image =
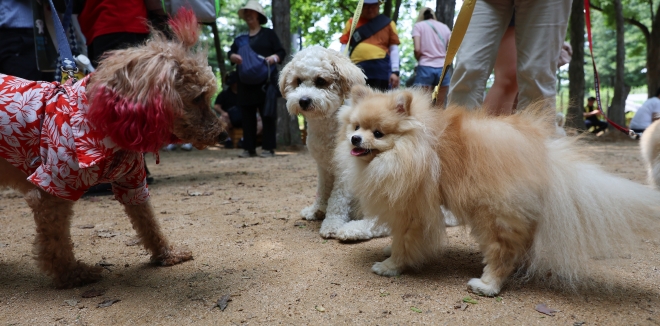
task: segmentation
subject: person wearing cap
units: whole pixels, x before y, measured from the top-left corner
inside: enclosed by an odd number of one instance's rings
[[[349,19],[340,38],[342,53],[348,47],[350,59],[362,69],[367,77],[367,83],[370,87],[381,90],[399,87],[399,51],[398,47],[400,43],[395,24],[387,16],[379,14],[380,6],[380,0],[364,0],[364,4],[353,35],[349,41],[349,36],[353,19]]]
[[[246,22],[248,26],[249,44],[250,48],[259,55],[263,56],[268,64],[273,65],[281,62],[286,53],[276,33],[271,29],[260,26],[266,24],[268,20],[261,5],[255,0],[249,0],[245,6],[238,10],[238,16]],[[261,85],[244,84],[239,77],[238,86],[238,97],[237,104],[241,109],[244,141],[243,145],[244,151],[238,157],[256,157],[257,119],[256,112],[264,109],[266,98],[266,82]],[[276,117],[265,117],[262,111],[261,115],[263,124],[261,157],[273,157],[276,144]],[[235,39],[228,54],[231,64],[242,65],[242,58],[238,51],[238,46]],[[269,79],[273,86],[277,81],[277,74]]]

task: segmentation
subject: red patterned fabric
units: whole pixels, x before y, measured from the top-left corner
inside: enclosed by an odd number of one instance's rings
[[[61,198],[74,201],[79,199],[89,187],[101,183],[111,183],[115,198],[124,204],[135,205],[144,203],[149,197],[142,153],[121,149],[106,136],[91,126],[86,117],[88,106],[85,90],[89,76],[72,85],[70,81],[62,85],[55,82],[43,82],[26,80],[16,77],[0,74],[0,156],[28,175],[27,180],[51,194]]]

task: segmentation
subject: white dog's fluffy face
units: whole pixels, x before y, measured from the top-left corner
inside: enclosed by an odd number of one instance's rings
[[[302,51],[295,55],[291,62],[285,66],[280,76],[279,83],[280,89],[287,102],[287,109],[291,115],[303,114],[307,118],[326,118],[332,116],[342,104],[345,98],[349,96],[349,90],[355,84],[364,84],[365,77],[361,70],[356,66],[349,59],[338,52],[318,46],[313,46]]]

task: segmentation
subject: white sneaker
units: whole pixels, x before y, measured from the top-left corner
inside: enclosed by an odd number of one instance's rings
[[[176,145],[174,144],[169,144],[163,148],[163,150],[168,151],[172,151],[176,150]]]
[[[181,149],[186,151],[190,151],[194,148],[193,147],[191,143],[186,143],[181,145]]]

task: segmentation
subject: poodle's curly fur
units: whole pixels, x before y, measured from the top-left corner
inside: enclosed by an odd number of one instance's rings
[[[326,49],[320,46],[313,46],[299,52],[282,70],[279,80],[280,91],[287,100],[287,109],[291,115],[301,114],[306,118],[308,127],[307,144],[309,151],[317,163],[318,173],[317,193],[315,202],[301,211],[301,216],[308,220],[324,219],[320,231],[321,237],[345,240],[363,240],[386,235],[390,232],[384,227],[374,226],[375,219],[350,220],[361,215],[353,209],[355,205],[351,191],[336,177],[340,174],[333,162],[333,152],[336,145],[336,135],[339,129],[338,110],[349,96],[352,85],[365,85],[365,74],[345,56],[336,51]]]
[[[216,89],[216,80],[207,60],[206,51],[193,48],[199,36],[199,27],[192,11],[182,9],[169,23],[174,33],[174,40],[169,40],[160,32],[152,30],[152,36],[146,43],[136,47],[111,52],[104,57],[95,73],[91,76],[86,92],[90,105],[88,118],[94,127],[102,131],[123,150],[138,152],[156,152],[164,145],[173,141],[189,142],[200,149],[223,140],[226,135],[223,124],[211,111],[211,99]],[[56,288],[68,288],[83,285],[100,279],[102,268],[88,265],[76,260],[73,251],[73,244],[69,232],[74,202],[54,196],[26,180],[27,175],[4,159],[0,157],[0,186],[12,187],[23,193],[28,204],[33,209],[37,232],[34,247],[39,268],[53,278]],[[171,246],[161,231],[149,200],[142,204],[125,206],[125,210],[141,242],[152,255],[152,261],[160,265],[173,265],[192,259],[191,252]]]

